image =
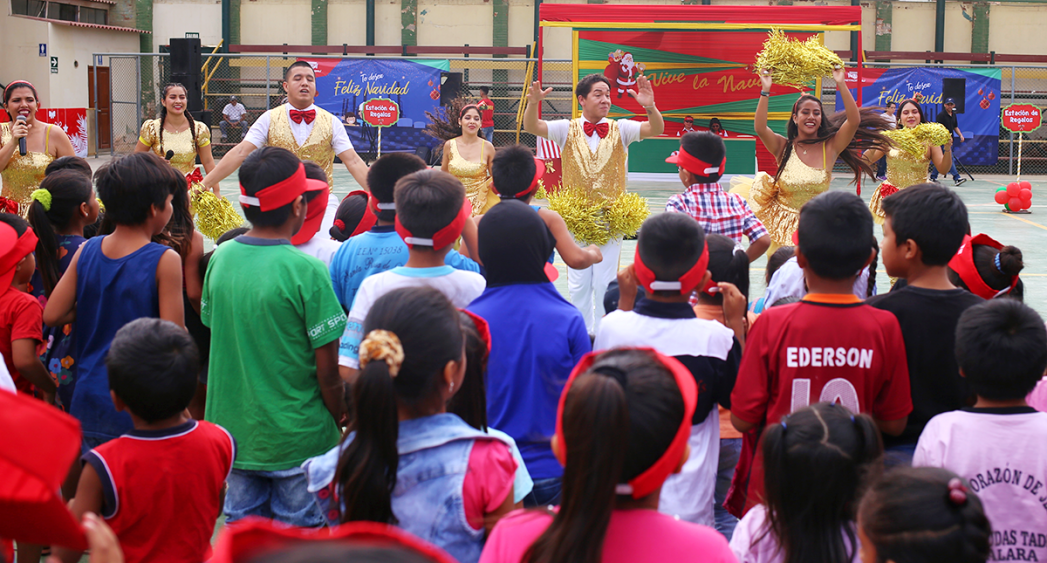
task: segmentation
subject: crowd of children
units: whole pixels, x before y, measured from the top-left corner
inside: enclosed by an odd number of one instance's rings
[[[184,177],[151,152],[115,159],[91,177],[80,159],[58,159],[33,197],[28,219],[0,213],[0,383],[22,397],[0,392],[0,421],[19,411],[14,400],[56,404],[50,416],[78,421],[83,443],[58,495],[43,487],[51,512],[25,512],[17,529],[0,514],[0,536],[68,509],[84,528],[16,537],[19,562],[36,561],[47,543],[61,562],[77,562],[87,546],[97,562],[209,561],[215,524],[225,518],[213,561],[435,561],[531,563],[699,560],[720,563],[963,563],[1047,559],[1047,450],[1037,446],[1047,434],[1047,414],[1034,409],[1047,363],[1047,327],[1022,300],[1022,252],[970,231],[966,207],[954,192],[935,184],[914,185],[883,199],[883,235],[878,242],[869,208],[854,194],[829,190],[800,208],[794,246],[777,248],[767,265],[768,295],[750,309],[749,263],[768,249],[771,239],[742,197],[722,190],[724,141],[711,133],[687,133],[674,156],[686,190],[642,225],[632,265],[618,273],[616,305],[590,338],[583,315],[553,287],[548,266],[555,251],[579,268],[602,260],[599,248],[577,246],[558,214],[530,205],[545,167],[520,146],[501,150],[492,160],[493,189],[502,200],[477,221],[461,182],[412,155],[393,153],[380,158],[367,172],[369,190],[344,197],[328,230],[322,227],[330,193],[325,172],[284,149],[264,146],[248,155],[239,171],[240,203],[250,227],[228,232],[207,255],[191,221]],[[896,281],[889,293],[870,297],[877,263]],[[0,483],[0,513],[11,507]]]

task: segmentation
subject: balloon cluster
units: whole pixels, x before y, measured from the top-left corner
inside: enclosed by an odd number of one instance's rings
[[[1032,194],[1030,181],[1022,181],[1020,182],[1011,182],[1005,187],[1000,187],[996,192],[994,198],[996,203],[1003,204],[1006,210],[1012,212],[1020,211],[1029,209],[1031,205]]]

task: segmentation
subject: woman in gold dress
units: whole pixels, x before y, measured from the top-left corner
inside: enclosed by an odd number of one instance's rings
[[[887,128],[886,119],[870,109],[860,111],[845,83],[845,70],[837,67],[832,73],[845,110],[832,116],[824,116],[821,100],[805,93],[795,102],[785,138],[774,132],[767,125],[769,98],[772,82],[770,72],[764,69],[760,74],[762,89],[754,120],[755,130],[766,148],[774,155],[780,166],[775,177],[759,172],[749,189],[748,200],[753,211],[771,234],[772,244],[768,252],[772,252],[781,246],[792,245],[791,238],[797,227],[800,207],[812,198],[828,190],[832,179],[832,167],[839,157],[853,170],[856,184],[863,172],[874,177],[874,170],[859,157],[858,148],[887,147],[888,141],[879,131]]]
[[[183,174],[189,174],[195,170],[197,155],[207,174],[215,167],[210,144],[210,131],[206,125],[195,121],[187,109],[187,90],[182,84],[171,83],[164,86],[160,118],[147,120],[142,126],[135,152],[145,152],[151,150],[162,158],[167,158],[168,152],[174,153],[169,160],[172,166]]]
[[[444,143],[441,169],[452,174],[462,182],[472,206],[474,216],[481,215],[494,205],[500,201],[495,191],[491,189],[490,167],[495,152],[492,144],[479,136],[481,121],[480,111],[474,103],[462,107],[458,114],[458,136],[448,140]]]
[[[28,210],[30,202],[30,194],[37,189],[44,176],[46,167],[56,158],[76,155],[71,142],[61,128],[37,120],[36,115],[39,108],[39,99],[34,86],[26,81],[13,81],[5,88],[3,98],[4,106],[11,121],[0,125],[0,173],[2,177],[2,191],[0,201],[0,211],[15,212],[24,216]],[[20,155],[18,140],[26,138],[27,153]]]
[[[869,207],[877,224],[883,224],[885,216],[882,207],[882,199],[910,186],[928,181],[928,165],[931,161],[942,175],[947,175],[952,161],[951,141],[941,147],[924,143],[925,149],[920,158],[900,148],[891,148],[886,151],[887,167],[887,179],[878,186],[871,199]],[[926,122],[919,103],[912,99],[906,99],[899,106],[897,122],[900,128],[913,129]],[[866,151],[863,156],[864,160],[871,164],[877,162],[885,153],[879,148]]]

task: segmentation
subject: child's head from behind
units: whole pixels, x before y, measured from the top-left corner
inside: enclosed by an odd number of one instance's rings
[[[367,520],[395,523],[390,495],[395,483],[397,464],[398,411],[406,413],[413,419],[443,412],[447,402],[462,385],[465,369],[463,336],[458,311],[442,293],[428,286],[393,290],[376,300],[366,316],[363,328],[364,338],[359,347],[360,373],[353,387],[353,402],[356,408],[356,417],[351,427],[357,435],[341,454],[337,476],[346,508],[341,521]]]
[[[947,272],[950,280],[956,286],[969,291],[985,299],[1010,298],[1022,301],[1024,296],[1024,285],[1018,274],[1024,269],[1023,256],[1021,250],[1013,246],[1005,246],[984,234],[965,239],[959,251],[949,263]]]
[[[980,500],[963,479],[947,469],[929,467],[895,468],[872,486],[861,502],[858,518],[862,563],[984,563],[990,556],[991,528]]]
[[[988,301],[967,309],[960,317],[956,330],[956,355],[961,374],[965,376],[973,392],[985,399],[1001,401],[1015,401],[1024,399],[1038,383],[1047,368],[1047,330],[1041,317],[1031,308],[1016,300],[1003,299]]]
[[[243,197],[258,198],[259,192],[285,182],[295,182],[300,179],[298,188],[288,190],[288,195],[277,199],[276,203],[287,201],[274,208],[267,206],[264,212],[262,204],[250,205],[242,203],[245,217],[254,227],[278,228],[289,224],[294,234],[301,228],[306,216],[305,182],[314,181],[306,179],[304,167],[299,159],[288,150],[276,147],[267,146],[252,152],[245,160],[239,170],[239,180]],[[291,197],[295,191],[298,195]]]
[[[0,238],[3,242],[0,246],[0,291],[6,291],[7,286],[26,284],[31,280],[36,265],[36,261],[33,252],[36,246],[37,238],[26,220],[16,214],[0,213]]]
[[[113,338],[106,360],[111,393],[134,415],[148,423],[158,422],[178,415],[189,405],[196,390],[199,367],[198,351],[193,340],[185,330],[169,321],[155,318],[140,318],[122,327]]]
[[[524,560],[597,562],[601,560],[602,548],[612,512],[618,504],[631,503],[658,494],[665,479],[680,467],[687,454],[686,442],[695,403],[696,388],[691,375],[676,360],[662,356],[649,349],[621,349],[587,355],[576,367],[561,397],[556,436],[553,443],[553,451],[564,465],[562,504],[551,525],[532,545]]]
[[[769,285],[774,274],[791,258],[795,255],[795,247],[791,246],[783,246],[773,252],[767,261],[765,273],[765,284]]]
[[[634,267],[638,279],[649,295],[663,297],[686,297],[696,288],[701,288],[708,282],[706,236],[700,224],[689,215],[678,213],[664,213],[648,218],[643,224],[638,238]],[[674,283],[677,288],[670,288]]]
[[[367,177],[368,188],[378,204],[394,204],[394,190],[397,183],[403,177],[428,168],[424,160],[411,153],[388,153],[378,159],[369,167]],[[396,216],[396,211],[395,207],[391,209],[378,209],[377,218],[382,221],[392,222]]]
[[[95,197],[90,177],[73,168],[59,170],[46,176],[37,190],[33,192],[28,219],[39,239],[36,251],[36,255],[45,289],[48,296],[60,278],[59,265],[58,232],[93,223],[98,219],[99,206]]]
[[[332,239],[341,242],[370,229],[375,223],[376,217],[368,208],[368,196],[367,192],[359,190],[351,192],[340,202],[335,214],[335,218],[329,232]]]
[[[517,144],[499,149],[492,160],[491,173],[494,189],[502,199],[519,199],[526,202],[532,198],[537,188],[535,177],[538,171],[536,161],[530,150],[522,145]]]
[[[680,151],[676,156],[680,179],[685,186],[690,186],[694,184],[708,184],[718,182],[724,172],[721,166],[725,158],[725,145],[723,140],[718,134],[707,132],[691,132],[686,134],[681,138]]]
[[[89,180],[92,176],[93,172],[89,163],[83,158],[76,156],[64,156],[56,159],[49,164],[45,169],[45,177],[62,170],[73,170],[85,175]]]
[[[709,259],[708,268],[713,282],[724,282],[733,284],[748,300],[749,292],[749,260],[744,250],[731,238],[718,234],[710,234],[705,238],[708,245]],[[722,303],[722,294],[716,293],[711,295],[705,294],[712,303]]]
[[[934,183],[924,183],[910,187],[884,199],[882,205],[886,218],[883,226],[884,238],[881,245],[882,259],[888,275],[907,278],[911,262],[919,262],[926,266],[942,267],[948,264],[959,248],[968,230],[968,216],[965,204],[954,191]]]
[[[437,170],[423,170],[400,179],[396,184],[394,194],[396,209],[397,230],[406,235],[405,241],[413,252],[418,249],[437,251],[448,249],[461,233],[463,207],[465,200],[465,189],[459,180],[450,174]]]
[[[880,467],[883,450],[879,431],[872,419],[865,415],[856,415],[840,404],[818,403],[785,416],[779,424],[770,425],[764,433],[762,448],[764,459],[766,501],[770,525],[786,552],[785,562],[802,562],[851,561],[854,554],[845,552],[856,544],[853,532],[847,524],[855,518],[858,501],[868,480],[875,477]],[[846,543],[841,533],[841,527],[850,538]]]
[[[855,195],[840,191],[832,191],[821,194],[809,201],[801,208],[799,217],[797,253],[802,267],[825,279],[839,281],[856,276],[872,260],[873,220],[867,206]]]
[[[140,152],[116,159],[100,168],[94,177],[99,198],[105,203],[106,218],[116,225],[136,226],[148,223],[154,235],[163,231],[174,211],[171,202],[178,191],[187,191],[186,179],[167,162],[151,152]]]
[[[487,429],[485,377],[490,350],[490,331],[485,319],[462,309],[459,313],[465,346],[466,368],[461,387],[451,398],[447,406],[447,411],[461,417],[467,424],[483,431]]]

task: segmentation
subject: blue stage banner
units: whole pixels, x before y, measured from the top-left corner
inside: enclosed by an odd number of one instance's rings
[[[440,100],[441,71],[449,71],[449,62],[444,60],[378,59],[299,59],[311,63],[316,74],[316,105],[334,114],[343,123],[357,153],[376,152],[378,130],[365,123],[360,115],[360,107],[365,101],[376,98],[392,99],[399,105],[401,113],[399,121],[382,132],[382,151],[414,151],[417,146],[435,146],[439,142],[423,132],[428,122],[425,112],[437,112]]]
[[[899,103],[909,97],[919,100],[926,120],[933,123],[942,110],[943,89],[958,98],[953,92],[963,92],[963,100],[957,99],[957,114],[959,128],[966,140],[962,144],[954,134],[953,154],[961,163],[969,165],[992,165],[997,162],[999,137],[1001,69],[954,69],[913,67],[891,69],[863,68],[863,106],[869,107],[884,106],[889,102]],[[856,96],[856,71],[848,70],[848,86]],[[842,107],[837,93],[837,108]]]

